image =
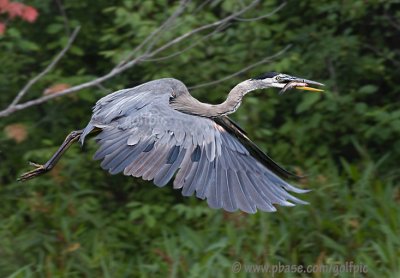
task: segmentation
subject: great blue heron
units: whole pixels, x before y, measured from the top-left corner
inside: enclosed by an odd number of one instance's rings
[[[22,175],[19,180],[26,180],[51,170],[64,152],[72,143],[79,140],[82,145],[89,132],[100,131],[96,138],[100,146],[94,156],[94,160],[102,160],[101,167],[113,174],[122,173],[128,176],[140,177],[145,180],[153,180],[154,184],[160,187],[165,186],[177,171],[173,185],[176,189],[181,188],[183,196],[192,196],[196,191],[196,196],[201,199],[207,199],[209,207],[221,208],[231,212],[239,209],[248,213],[254,213],[259,209],[263,211],[275,211],[273,204],[288,206],[305,203],[287,192],[304,193],[308,190],[299,189],[285,182],[282,178],[296,178],[297,176],[285,170],[264,153],[247,137],[245,132],[227,116],[237,110],[244,96],[251,91],[273,87],[282,89],[281,92],[293,88],[315,91],[323,91],[308,85],[324,85],[317,82],[274,72],[270,72],[258,77],[241,82],[232,89],[224,102],[217,105],[203,103],[192,97],[186,87],[181,81],[171,78],[166,78],[148,82],[133,88],[120,90],[104,97],[96,103],[91,120],[83,130],[74,131],[69,134],[57,152],[43,165],[32,163],[37,168]]]

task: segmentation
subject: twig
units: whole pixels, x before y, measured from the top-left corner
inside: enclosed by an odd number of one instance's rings
[[[204,6],[208,5],[210,1],[211,2],[213,1],[211,0],[207,0],[205,1],[204,1],[194,10],[192,14],[196,14],[201,10],[205,7]]]
[[[282,9],[282,8],[288,3],[284,2],[279,6],[269,13],[258,17],[250,18],[236,18],[237,21],[241,21],[246,22],[256,21],[270,17]]]
[[[191,49],[206,39],[212,36],[216,33],[220,31],[220,29],[224,28],[229,23],[224,23],[226,24],[222,24],[215,29],[217,30],[215,30],[209,34],[201,38],[189,46],[181,50],[166,56],[157,58],[147,58],[143,60],[145,61],[150,61],[152,62],[157,61],[161,61],[169,59],[177,56]],[[250,21],[254,21],[267,18],[278,12],[280,10],[286,5],[286,2],[285,2],[271,12],[265,15],[259,17],[253,18],[236,18],[235,20],[241,21],[245,21],[249,22]]]
[[[187,47],[179,51],[177,51],[169,55],[161,57],[153,58],[145,58],[144,61],[149,62],[162,61],[167,60],[171,58],[175,57],[193,48],[202,42],[211,37],[222,29],[228,25],[230,24],[228,23],[224,23],[226,24],[222,24],[215,29],[215,30],[208,34],[195,41],[195,42],[191,44]]]
[[[142,49],[144,45],[150,41],[150,40],[167,27],[183,12],[186,6],[190,1],[191,0],[182,0],[179,6],[175,12],[169,17],[155,30],[151,33],[122,61],[115,67],[118,68],[124,65],[127,61],[131,60],[134,55]],[[153,42],[149,47],[148,45],[146,52],[144,53],[148,53],[151,49],[151,48],[154,43],[154,39]]]
[[[77,27],[72,34],[69,39],[65,47],[57,55],[49,65],[40,73],[29,81],[16,96],[9,106],[9,108],[15,106],[33,85],[44,76],[54,68],[54,67],[61,59],[66,53],[68,51],[79,32],[80,28],[81,27]]]
[[[159,48],[152,52],[153,57],[156,53],[157,54],[174,45],[186,38],[204,30],[221,25],[241,15],[246,12],[253,7],[259,2],[259,0],[255,0],[250,4],[246,7],[241,10],[222,19],[209,24],[204,25],[200,27],[194,29],[182,35],[167,43],[163,46]]]
[[[69,22],[69,21],[64,7],[61,1],[63,0],[55,0],[56,3],[63,18],[64,27],[65,31],[66,32],[69,37],[71,33],[70,31]]]
[[[172,25],[178,16],[183,12],[190,0],[181,0],[181,5],[179,9],[170,17],[160,29],[160,32],[166,29],[167,27],[172,26]],[[156,37],[151,41],[147,47],[145,52],[146,54],[150,52],[153,48],[154,44],[159,40],[161,36],[157,36],[159,37]]]
[[[248,66],[232,74],[226,76],[220,79],[212,81],[189,87],[190,90],[194,90],[203,87],[214,85],[222,82],[229,79],[237,76],[253,68],[270,61],[278,57],[286,52],[291,46],[292,45],[287,45],[287,46],[278,52],[274,54]]]

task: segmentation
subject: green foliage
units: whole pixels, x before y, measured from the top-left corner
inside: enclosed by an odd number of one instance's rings
[[[400,54],[398,47],[399,8],[390,1],[327,1],[304,0],[288,2],[281,11],[265,19],[247,22],[237,21],[205,41],[200,40],[207,32],[196,35],[190,40],[159,54],[162,58],[197,43],[195,47],[169,59],[145,62],[102,85],[107,89],[93,88],[16,113],[0,121],[0,277],[6,277],[167,277],[253,277],[243,272],[235,275],[230,268],[236,260],[244,264],[342,264],[348,261],[369,266],[367,277],[396,277],[400,275],[400,199],[398,162],[400,158],[400,119],[398,73]],[[234,117],[257,143],[276,160],[311,176],[300,186],[314,190],[302,197],[311,205],[277,209],[278,213],[249,215],[210,210],[204,201],[183,197],[169,186],[160,189],[147,182],[118,175],[113,177],[102,171],[97,162],[90,160],[97,146],[91,139],[82,150],[77,145],[71,148],[51,173],[28,183],[15,183],[17,176],[28,169],[27,160],[43,162],[50,157],[69,131],[82,128],[89,119],[91,106],[107,92],[135,85],[153,79],[170,76],[180,79],[190,86],[219,79],[282,49],[288,45],[293,45],[286,53],[265,65],[218,84],[193,90],[193,95],[204,101],[216,103],[222,101],[231,87],[243,79],[274,70],[320,81],[326,84],[326,92],[321,94],[290,91],[281,97],[272,90],[248,95]],[[176,10],[179,1],[63,1],[68,20],[63,17],[57,5],[50,1],[29,1],[41,13],[33,25],[14,23],[0,39],[0,105],[5,107],[26,82],[44,68],[65,43],[69,32],[79,25],[83,27],[74,46],[55,69],[35,86],[26,99],[40,96],[46,88],[62,83],[74,85],[105,73],[123,59],[169,16]],[[171,39],[203,24],[212,22],[238,9],[243,1],[214,1],[197,11],[198,1],[193,1],[177,20],[177,27],[160,37],[155,46],[159,46]],[[5,127],[15,123],[24,124],[28,137],[19,144],[8,137]],[[255,18],[273,11],[281,1],[262,1],[257,7],[242,17]],[[332,277],[327,273],[314,273],[314,277]],[[294,273],[280,277],[310,277]],[[339,277],[355,277],[350,272]]]

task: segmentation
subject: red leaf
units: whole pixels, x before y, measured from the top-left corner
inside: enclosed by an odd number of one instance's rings
[[[47,88],[43,93],[43,95],[49,95],[54,94],[61,91],[65,90],[71,87],[71,85],[64,83],[57,83],[59,84],[55,84]]]
[[[23,124],[19,123],[14,123],[16,124],[11,124],[6,126],[4,129],[4,131],[6,135],[9,139],[13,139],[15,142],[20,143],[26,139],[27,139],[28,135],[27,127]]]
[[[0,13],[3,11],[5,11],[7,6],[8,6],[9,2],[8,0],[0,0]]]
[[[0,22],[0,35],[4,34],[6,27],[6,25],[5,24]]]
[[[26,5],[16,2],[10,2],[5,8],[6,11],[8,12],[9,16],[11,19],[17,16],[18,16],[22,17],[25,6]]]
[[[22,18],[26,21],[31,22],[31,23],[35,21],[38,15],[38,13],[36,9],[30,6],[25,6],[25,8],[23,10]]]

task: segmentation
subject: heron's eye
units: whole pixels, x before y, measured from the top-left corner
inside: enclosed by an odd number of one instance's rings
[[[279,83],[280,82],[282,81],[282,78],[279,76],[277,76],[276,79]]]
[[[170,95],[169,100],[170,102],[174,100],[176,97],[176,93],[174,92]]]

